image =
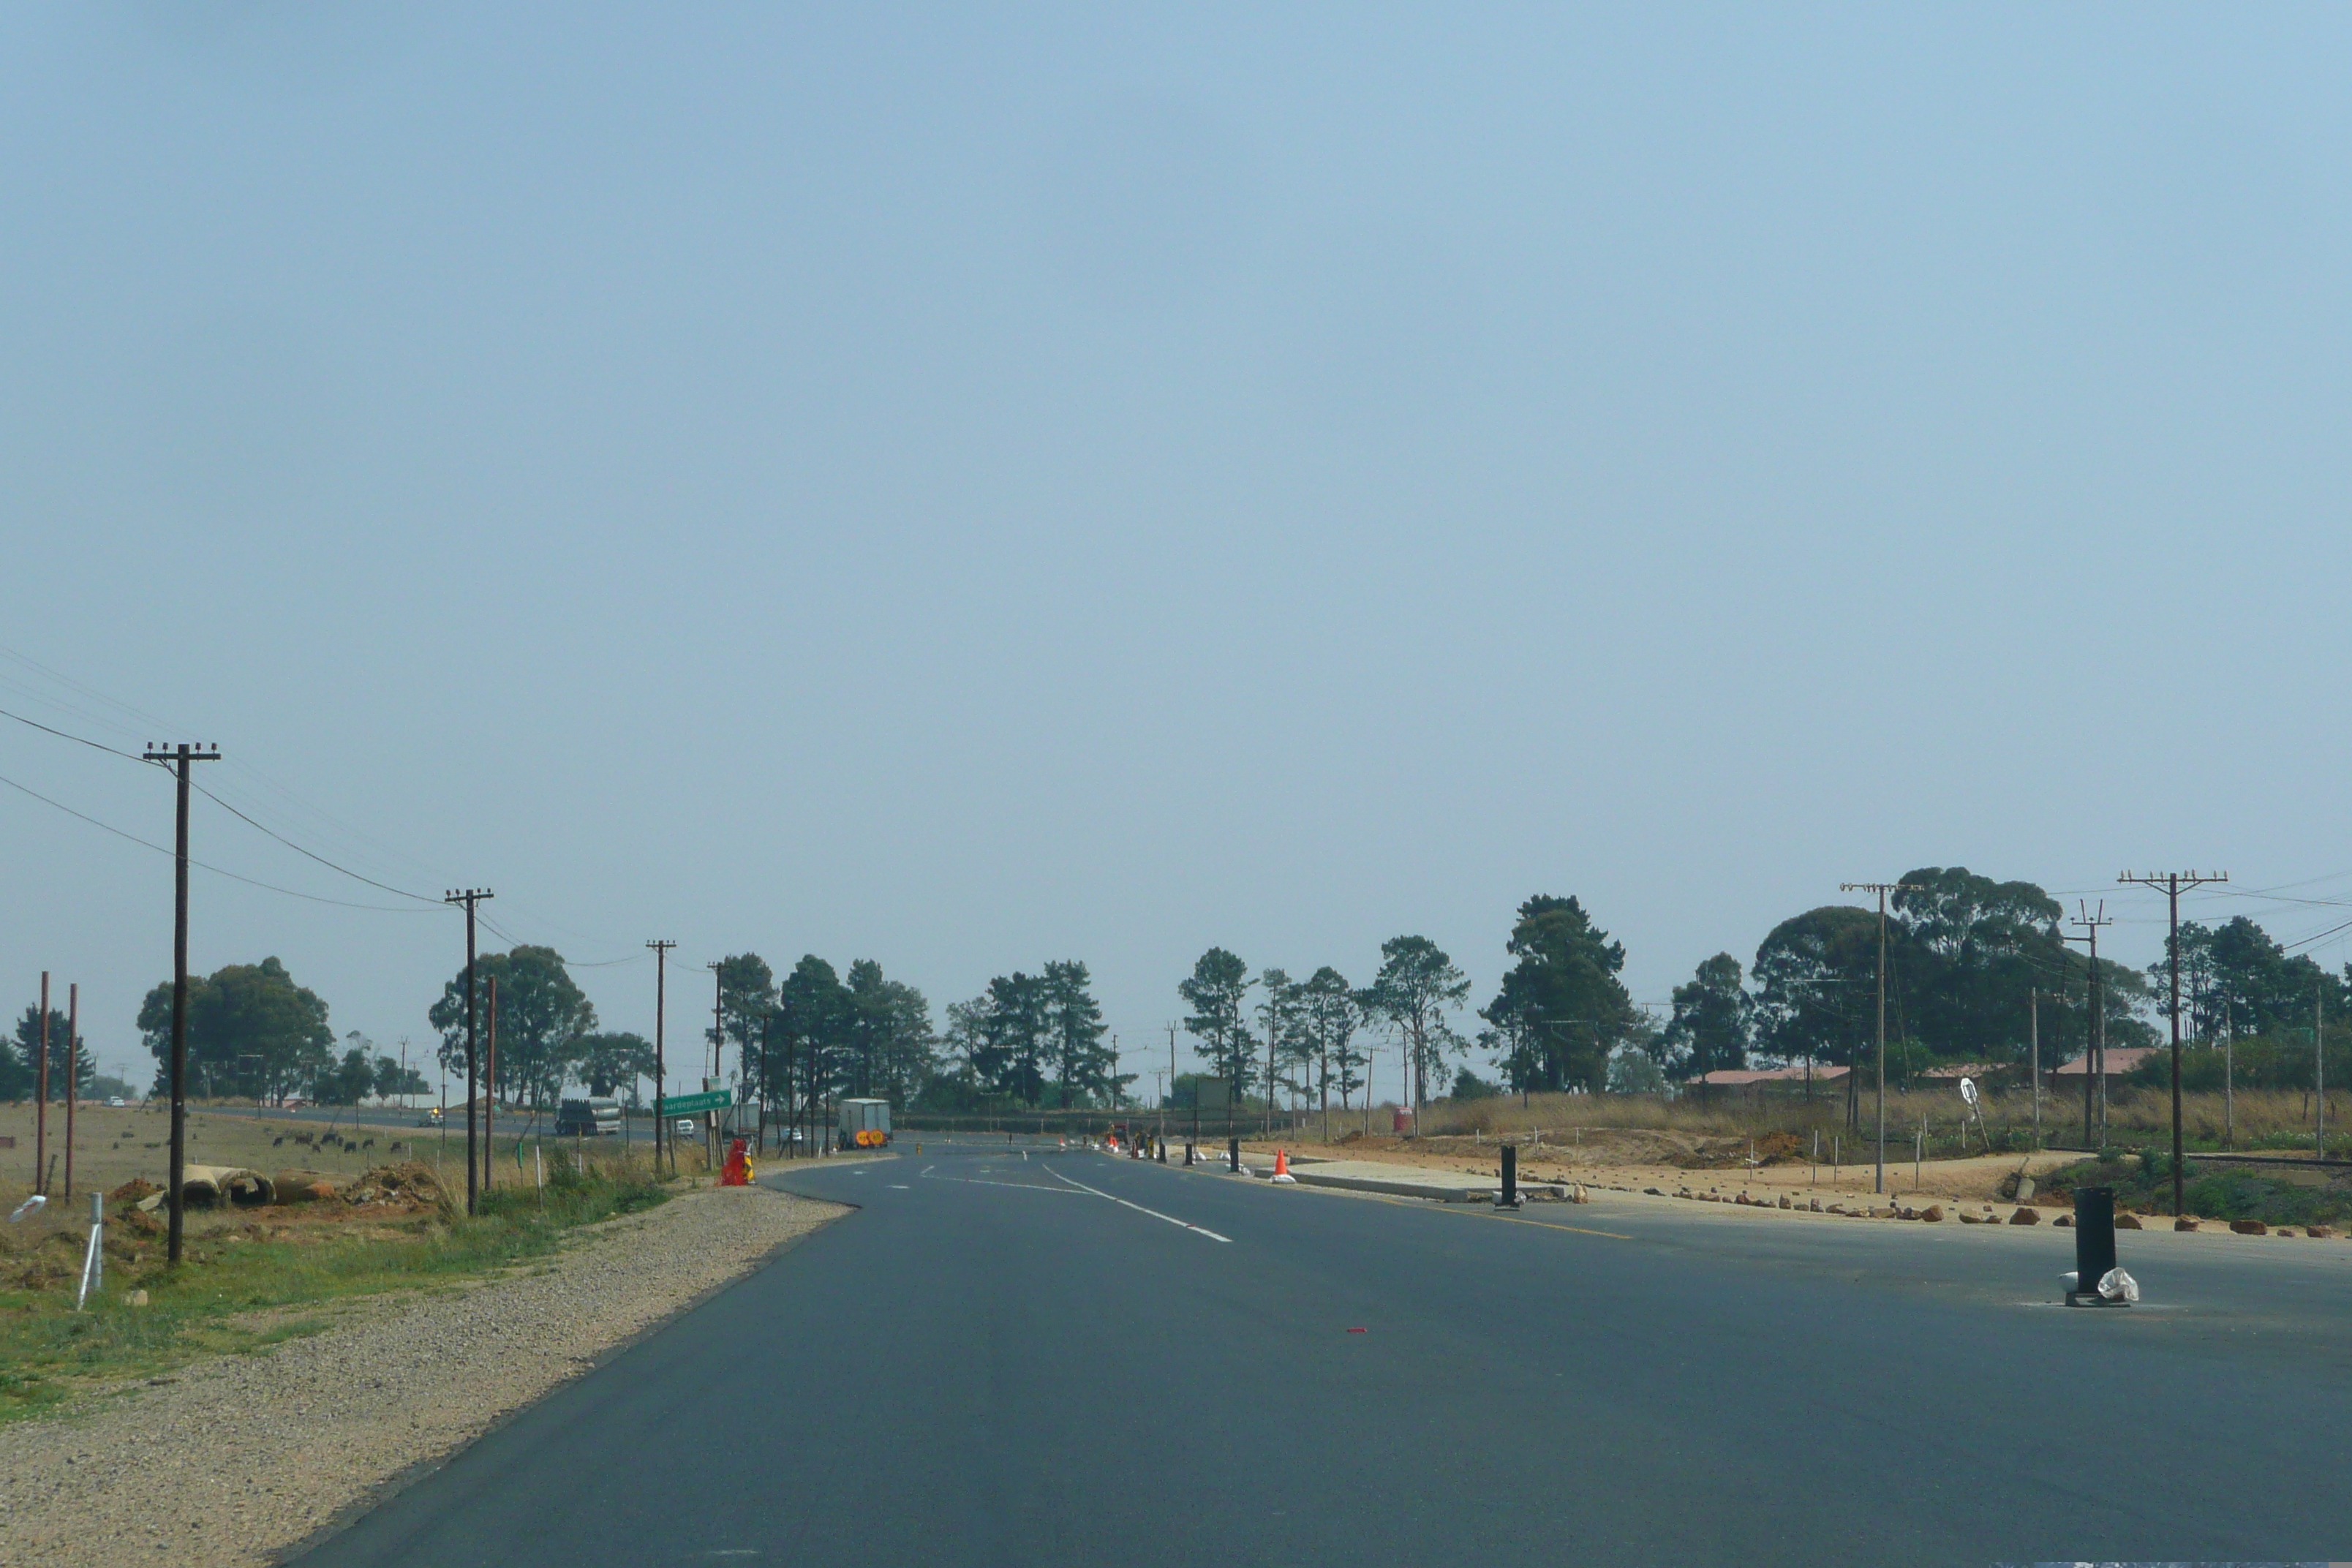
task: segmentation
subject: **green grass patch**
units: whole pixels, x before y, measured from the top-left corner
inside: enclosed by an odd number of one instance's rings
[[[207,1354],[255,1352],[329,1327],[328,1318],[285,1310],[353,1297],[462,1282],[548,1256],[578,1226],[655,1206],[667,1198],[669,1189],[636,1169],[592,1170],[551,1172],[547,1189],[499,1188],[482,1195],[479,1215],[360,1222],[372,1233],[299,1241],[231,1240],[225,1235],[199,1236],[176,1271],[157,1267],[133,1279],[118,1269],[85,1312],[73,1312],[70,1290],[0,1291],[0,1421],[54,1411],[78,1389],[106,1382],[158,1374]],[[148,1306],[128,1306],[125,1296],[135,1288],[148,1291]]]
[[[2352,1218],[2352,1190],[2334,1183],[2319,1185],[2290,1181],[2257,1167],[2233,1167],[2202,1163],[2190,1159],[2182,1194],[2189,1214],[2219,1220],[2256,1219],[2273,1226],[2338,1222]],[[2105,1185],[2114,1188],[2117,1205],[2150,1215],[2172,1214],[2171,1159],[2168,1151],[2152,1148],[2134,1152],[2114,1150],[2050,1173],[2041,1180],[2040,1191],[2045,1200],[2066,1201],[2078,1186]]]

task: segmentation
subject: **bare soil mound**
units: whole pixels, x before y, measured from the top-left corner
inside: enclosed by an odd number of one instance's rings
[[[438,1207],[445,1204],[447,1196],[430,1166],[412,1161],[367,1171],[341,1194],[345,1202],[353,1205],[393,1205],[416,1208]]]

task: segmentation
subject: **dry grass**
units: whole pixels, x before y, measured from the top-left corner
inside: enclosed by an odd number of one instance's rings
[[[1780,1132],[1807,1138],[1817,1129],[1826,1137],[1845,1126],[1844,1096],[1826,1086],[1810,1101],[1796,1093],[1688,1095],[1670,1100],[1643,1096],[1543,1094],[1432,1103],[1419,1123],[1422,1135],[1567,1139],[1578,1131],[1645,1130],[1695,1137],[1765,1139]],[[2183,1136],[2194,1147],[2309,1147],[2313,1127],[2312,1098],[2307,1092],[2263,1090],[2237,1093],[2227,1130],[2222,1095],[2190,1094],[2183,1096]],[[2168,1090],[2110,1081],[2107,1106],[2107,1143],[2133,1145],[2169,1136],[2170,1101]],[[1916,1129],[1926,1119],[1931,1147],[1958,1144],[1964,1106],[1953,1089],[1889,1092],[1885,1104],[1889,1129]],[[1996,1147],[2029,1147],[2032,1124],[2032,1099],[2022,1089],[1988,1094],[1981,1119]],[[2070,1096],[2045,1095],[2042,1112],[2043,1142],[2079,1144],[2083,1130],[2079,1085]],[[2331,1151],[2339,1152],[2338,1130],[2352,1143],[2352,1096],[2329,1092],[2327,1111]],[[1361,1118],[1334,1114],[1328,1121],[1309,1113],[1298,1131],[1331,1142],[1361,1126]],[[1865,1087],[1858,1108],[1864,1126],[1874,1121],[1874,1099]],[[1386,1131],[1386,1113],[1378,1114],[1375,1129]]]

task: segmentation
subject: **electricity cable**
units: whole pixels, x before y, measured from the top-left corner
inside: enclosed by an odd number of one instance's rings
[[[262,881],[190,857],[189,864],[247,885],[302,900],[346,908],[383,912],[424,912],[405,906],[380,906],[329,898]],[[119,837],[169,858],[174,851],[98,819],[5,776],[0,776],[0,784]]]

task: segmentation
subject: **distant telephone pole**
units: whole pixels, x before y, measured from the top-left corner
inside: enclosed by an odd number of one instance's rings
[[[142,759],[172,765],[176,776],[174,962],[169,1071],[171,1118],[167,1200],[169,1215],[167,1261],[175,1266],[182,1258],[184,1213],[183,1190],[185,1163],[187,969],[187,923],[191,764],[196,762],[220,760],[217,746],[202,747],[182,742],[167,748],[150,743]]]
[[[2030,1078],[2034,1129],[2034,1148],[2041,1148],[2042,1131],[2042,1092],[2040,1071],[2038,1018],[2039,990],[2038,986],[2030,988]]]
[[[2088,977],[2086,994],[2084,1142],[2087,1150],[2095,1151],[2103,1142],[2107,1121],[2104,1053],[2104,993],[2096,952],[2099,929],[2116,922],[2104,915],[2104,901],[2095,915],[2078,900],[2082,913],[2068,922],[2086,928],[2086,936],[2062,939],[2088,944]],[[2094,1121],[2094,1089],[2096,1094],[2096,1132]]]
[[[495,1184],[494,1121],[497,1087],[497,1056],[499,1005],[498,978],[493,974],[487,983],[485,1071],[484,1075],[482,1179],[485,1191]]]
[[[48,1096],[48,1017],[50,1010],[50,973],[43,970],[40,980],[37,1023],[36,1076],[36,1149],[35,1190],[44,1194],[47,1191],[46,1111]]]
[[[2137,875],[2126,872],[2118,875],[2118,883],[2141,885],[2167,891],[2169,908],[2169,992],[2172,1133],[2172,1165],[2174,1212],[2177,1218],[2183,1214],[2185,1184],[2182,1167],[2183,1152],[2180,1061],[2179,898],[2182,889],[2228,880],[2227,873],[2177,872]]]
[[[477,949],[476,930],[478,901],[496,896],[488,889],[452,890],[445,894],[445,902],[463,905],[467,913],[465,979],[467,1047],[467,1212],[470,1216],[478,1211],[478,1181],[479,1159],[477,1142],[478,1098],[478,1031],[476,999]]]
[[[714,977],[714,1024],[711,1036],[710,1074],[702,1087],[707,1091],[716,1085],[723,1088],[723,961],[709,964]],[[712,1170],[718,1167],[718,1134],[721,1112],[705,1111],[706,1154]]]
[[[73,1083],[82,1063],[82,988],[79,982],[66,988],[66,1196],[73,1196]]]
[[[655,1168],[657,1173],[662,1168],[666,1135],[664,1108],[666,1094],[666,1067],[664,1039],[666,1011],[666,954],[677,945],[674,941],[654,940],[644,944],[656,954],[656,998],[655,1128]]]
[[[1879,936],[1877,972],[1876,1073],[1876,1161],[1874,1192],[1884,1193],[1885,1026],[1885,993],[1887,942],[1886,897],[1889,892],[1917,889],[1917,885],[1895,883],[1841,883],[1841,891],[1872,891],[1877,895]]]

